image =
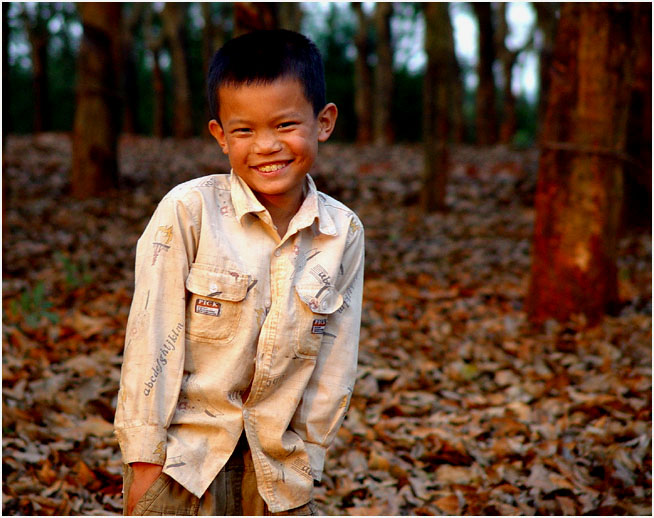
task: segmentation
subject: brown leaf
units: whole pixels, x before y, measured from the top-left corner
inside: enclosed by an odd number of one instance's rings
[[[457,515],[461,514],[461,508],[458,497],[455,495],[450,495],[438,499],[433,502],[437,507],[448,514]]]

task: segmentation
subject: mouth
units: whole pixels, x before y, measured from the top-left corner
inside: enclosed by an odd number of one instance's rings
[[[260,173],[269,174],[274,173],[279,171],[283,169],[290,164],[292,160],[284,161],[275,162],[253,166],[251,167]]]

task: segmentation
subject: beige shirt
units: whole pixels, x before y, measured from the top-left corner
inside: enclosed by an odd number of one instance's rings
[[[163,198],[137,245],[135,291],[127,327],[125,351],[115,425],[125,463],[144,462],[164,465],[163,471],[200,498],[232,453],[244,429],[252,452],[259,491],[273,513],[304,505],[311,497],[313,479],[320,480],[326,451],[343,420],[355,382],[364,268],[364,230],[357,216],[343,204],[317,191],[311,176],[307,176],[304,201],[281,241],[266,210],[237,174],[206,176],[177,186]]]

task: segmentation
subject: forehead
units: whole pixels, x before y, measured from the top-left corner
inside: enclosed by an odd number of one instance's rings
[[[313,109],[305,94],[303,86],[297,78],[278,78],[273,81],[248,84],[228,84],[220,86],[218,90],[219,107],[221,115],[234,112],[267,112],[286,110],[298,110]]]

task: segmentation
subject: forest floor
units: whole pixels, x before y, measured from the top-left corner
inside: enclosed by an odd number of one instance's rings
[[[323,146],[314,175],[319,186],[357,211],[366,227],[367,262],[358,379],[348,416],[328,454],[323,481],[315,496],[320,509],[328,515],[535,515],[652,515],[651,236],[648,232],[622,237],[619,246],[620,311],[591,328],[580,315],[565,323],[529,324],[523,309],[529,276],[537,152],[460,147],[453,150],[446,212],[424,216],[416,206],[420,187],[421,148],[397,145],[386,149],[330,144]],[[66,135],[8,137],[3,156],[3,452],[3,515],[108,515],[121,513],[121,456],[112,430],[125,328],[132,292],[135,243],[160,198],[177,183],[197,176],[228,171],[225,158],[208,138],[183,141],[123,136],[120,146],[121,188],[102,199],[82,201],[69,198],[70,142]]]

